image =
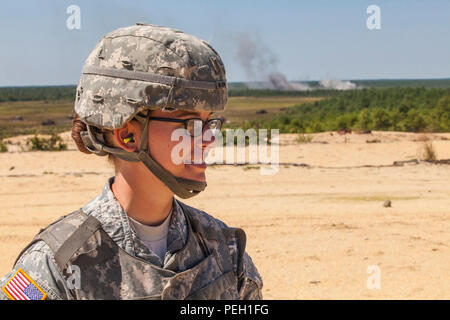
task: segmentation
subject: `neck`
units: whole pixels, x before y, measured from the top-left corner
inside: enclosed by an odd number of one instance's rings
[[[173,194],[163,183],[153,176],[151,182],[146,179],[132,178],[128,178],[120,172],[116,172],[115,178],[111,188],[118,201],[128,216],[141,223],[147,225],[159,225],[166,219],[172,209],[173,199]]]

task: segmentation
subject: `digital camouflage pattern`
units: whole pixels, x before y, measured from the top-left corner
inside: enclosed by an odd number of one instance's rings
[[[84,71],[77,88],[77,94],[75,104],[75,112],[79,114],[81,121],[99,128],[114,129],[121,128],[139,112],[146,109],[154,110],[163,109],[168,111],[177,109],[192,110],[220,111],[224,109],[227,101],[227,90],[225,70],[224,65],[219,55],[206,41],[172,28],[143,24],[117,29],[106,35],[96,46],[85,62]],[[182,84],[169,84],[121,78],[121,75],[113,76],[100,75],[86,72],[87,68],[96,68],[131,74],[143,72],[149,74],[173,77],[186,80],[198,81],[202,84],[217,84],[215,89],[202,89],[183,86]]]
[[[228,227],[222,222],[197,209],[188,206],[174,198],[173,207],[168,236],[167,252],[163,260],[152,252],[137,237],[130,225],[127,217],[111,190],[112,178],[106,183],[102,193],[77,212],[71,214],[49,226],[39,235],[51,234],[47,241],[38,241],[31,245],[19,258],[12,271],[0,280],[1,287],[12,277],[18,268],[22,268],[48,295],[48,299],[261,299],[262,279],[245,250],[245,236],[242,230]],[[68,263],[61,267],[58,263],[60,255],[55,253],[54,243],[59,243],[59,248],[70,240],[76,230],[80,230],[87,217],[92,217],[99,221],[101,226],[79,246],[74,249],[74,253],[68,259]],[[71,271],[76,270],[74,266],[80,267],[80,288],[71,288]],[[9,299],[2,291],[0,299]]]

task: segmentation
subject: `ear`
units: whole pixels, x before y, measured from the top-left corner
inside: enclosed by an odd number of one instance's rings
[[[129,122],[123,128],[117,129],[114,130],[114,139],[118,146],[123,149],[129,152],[134,152],[138,150],[139,146],[139,140],[140,136],[138,132],[138,128],[133,124]],[[130,141],[125,143],[124,139],[130,136],[131,134],[133,137],[134,142]]]

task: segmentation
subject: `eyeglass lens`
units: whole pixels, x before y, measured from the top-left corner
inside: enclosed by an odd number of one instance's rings
[[[220,130],[221,126],[221,121],[216,119],[209,120],[204,123],[201,119],[189,119],[187,122],[186,128],[190,135],[193,136],[199,135],[206,129],[211,129],[214,133],[216,130]]]

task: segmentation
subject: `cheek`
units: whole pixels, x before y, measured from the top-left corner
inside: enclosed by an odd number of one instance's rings
[[[179,141],[172,141],[172,134],[173,130],[168,130],[165,128],[159,128],[155,126],[152,130],[149,130],[149,141],[150,155],[160,164],[167,169],[173,169],[177,167],[182,167],[185,165],[183,163],[179,164],[175,164],[172,160],[172,150],[180,150],[179,157],[186,160],[186,156],[190,153],[183,152],[184,148],[181,146],[186,146],[186,142],[190,140],[183,138],[185,139],[180,138]],[[186,150],[189,150],[191,144],[187,144]]]

